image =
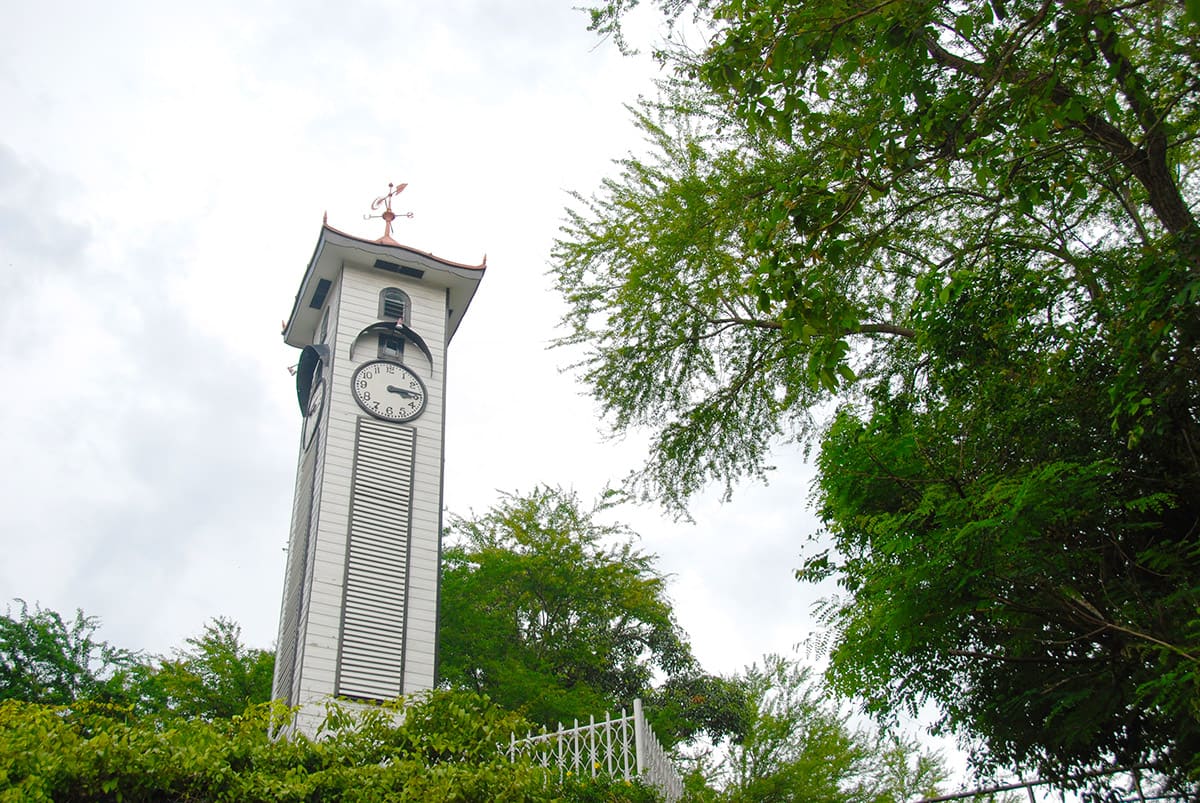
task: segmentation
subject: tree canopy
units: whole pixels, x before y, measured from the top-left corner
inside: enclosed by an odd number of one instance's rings
[[[639,487],[677,509],[710,480],[731,485],[766,472],[770,448],[792,439],[818,448],[816,502],[827,531],[811,546],[801,579],[837,578],[846,593],[827,607],[833,680],[882,716],[935,700],[944,712],[943,726],[987,743],[980,762],[1059,773],[1113,764],[1152,764],[1180,783],[1200,772],[1200,582],[1200,172],[1200,8],[1169,0],[920,2],[762,0],[660,1],[679,35],[656,50],[672,71],[659,99],[635,107],[650,153],[621,159],[617,174],[571,209],[554,257],[558,285],[569,305],[562,344],[583,347],[579,370],[617,431],[645,426],[655,437]],[[631,0],[616,0],[593,11],[595,29],[617,34]]]
[[[96,636],[100,621],[77,610],[72,620],[66,620],[57,612],[36,605],[32,611],[24,601],[18,599],[19,611],[14,615],[10,607],[0,619],[0,700],[14,699],[47,704],[68,704],[80,699],[109,699],[123,697],[127,672],[138,663],[140,656],[132,651],[114,646]]]
[[[810,669],[777,655],[765,656],[762,665],[751,665],[739,679],[747,690],[748,717],[744,739],[730,746],[718,774],[722,787],[722,801],[754,803],[801,800],[816,803],[876,803],[911,800],[938,795],[938,786],[946,777],[945,763],[937,754],[922,750],[912,740],[887,736],[850,724],[849,717],[835,706]]]
[[[201,635],[186,639],[188,649],[177,649],[171,657],[163,657],[150,676],[148,685],[156,691],[160,707],[185,717],[226,718],[240,714],[251,705],[271,700],[274,652],[248,647],[241,642],[241,627],[228,618],[216,617],[206,624]]]
[[[507,495],[487,513],[473,518],[452,517],[443,558],[439,634],[439,675],[445,685],[485,693],[503,707],[524,712],[532,721],[550,727],[629,706],[636,697],[654,698],[660,719],[655,730],[668,743],[705,729],[722,734],[736,729],[741,698],[719,678],[702,674],[674,617],[663,576],[654,568],[654,557],[635,548],[629,529],[597,519],[603,504],[588,509],[573,492],[541,486],[527,495]]]
[[[246,647],[241,641],[241,627],[227,618],[217,617],[205,624],[202,634],[186,639],[186,648],[176,649],[171,656],[155,657],[113,645],[98,637],[99,620],[78,610],[69,622],[56,612],[36,606],[32,613],[23,601],[18,614],[0,616],[0,700],[11,699],[46,705],[69,705],[82,701],[126,707],[141,717],[228,718],[242,713],[247,707],[270,701],[274,657],[271,651]]]

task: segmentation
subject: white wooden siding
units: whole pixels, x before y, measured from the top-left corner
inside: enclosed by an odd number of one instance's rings
[[[323,457],[329,402],[327,393],[319,431],[307,450],[301,442],[293,511],[277,647],[277,658],[273,682],[273,697],[294,706],[298,701],[304,655],[315,553],[314,549],[320,512],[319,501],[323,485],[323,474],[319,469]],[[339,286],[335,284],[327,296],[328,318],[325,322],[327,333],[336,327]],[[311,340],[315,343],[322,342],[319,331],[314,330]],[[331,377],[325,377],[327,385]]]
[[[292,521],[287,557],[273,687],[273,697],[284,700],[290,705],[294,703],[294,682],[304,580],[306,566],[312,509],[315,455],[317,450],[315,444],[302,454],[297,474]]]

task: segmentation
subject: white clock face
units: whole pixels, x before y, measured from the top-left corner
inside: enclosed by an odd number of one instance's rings
[[[423,412],[426,401],[426,393],[423,383],[411,370],[401,364],[384,360],[376,360],[360,366],[353,375],[353,394],[360,407],[372,416],[389,421],[402,422],[413,420]]]

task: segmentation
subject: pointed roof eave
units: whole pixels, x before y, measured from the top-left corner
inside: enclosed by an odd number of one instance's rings
[[[410,253],[427,259],[431,259],[442,265],[453,268],[482,271],[486,269],[486,254],[479,265],[457,262],[440,257],[430,252],[425,251],[400,243],[388,235],[374,240],[359,237],[340,230],[325,222],[322,226],[322,237],[325,230],[351,240],[366,244],[381,245],[393,248],[398,248]]]
[[[450,294],[451,313],[447,335],[447,342],[453,336],[487,267],[486,255],[480,265],[472,265],[451,261],[397,242],[388,236],[375,240],[365,239],[339,230],[323,221],[319,238],[282,332],[285,342],[298,347],[306,346],[305,337],[295,330],[298,318],[309,317],[308,308],[312,305],[304,303],[313,293],[318,281],[323,278],[331,280],[347,258],[370,268],[376,262],[405,265],[423,271],[427,279],[445,287]],[[319,315],[319,310],[311,314]]]

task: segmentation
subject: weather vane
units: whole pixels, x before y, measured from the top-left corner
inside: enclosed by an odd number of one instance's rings
[[[384,206],[383,214],[375,215],[363,215],[364,220],[376,218],[382,218],[385,222],[385,231],[383,237],[376,241],[382,244],[399,245],[391,236],[392,222],[397,216],[411,218],[415,215],[411,212],[404,213],[397,215],[392,209],[392,198],[398,195],[407,187],[407,183],[395,184],[389,182],[389,192],[385,195],[374,200],[371,205],[371,210],[377,210]]]

